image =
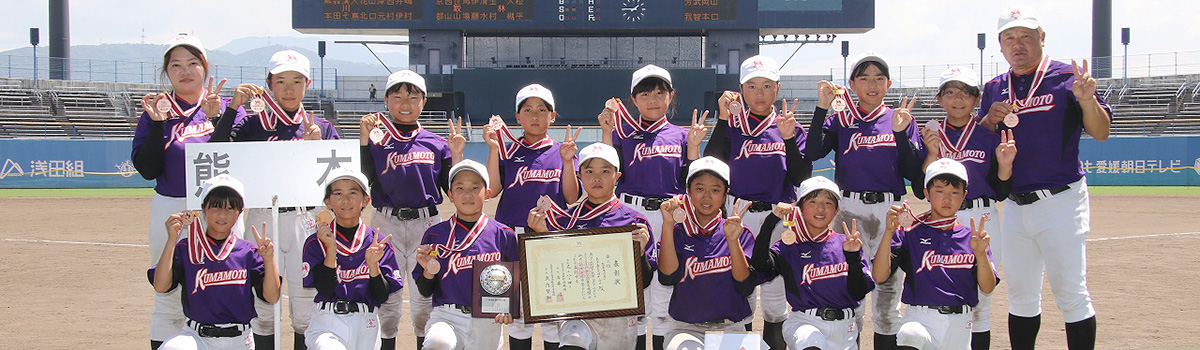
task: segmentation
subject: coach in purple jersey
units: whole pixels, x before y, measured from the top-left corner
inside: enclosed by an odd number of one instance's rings
[[[783,239],[773,244],[762,235],[756,239],[751,265],[762,274],[783,276],[791,311],[784,325],[784,338],[791,349],[858,349],[859,332],[857,320],[863,316],[856,311],[865,297],[876,285],[868,277],[866,257],[861,253],[863,242],[855,230],[839,234],[832,229],[831,224],[839,211],[840,190],[834,182],[824,177],[818,176],[801,182],[798,203],[777,203],[772,215],[764,224],[764,231],[771,230],[777,225],[786,227]]]
[[[141,107],[143,111],[139,119],[132,143],[131,159],[139,174],[146,179],[155,181],[155,195],[151,202],[149,231],[150,263],[156,262],[167,242],[167,233],[162,224],[168,217],[186,209],[186,196],[191,189],[186,188],[185,147],[186,143],[202,143],[208,141],[214,129],[208,116],[216,116],[231,102],[214,95],[211,78],[206,89],[203,83],[210,70],[205,48],[197,37],[181,34],[167,42],[163,57],[162,73],[170,80],[172,91],[160,94],[147,94],[142,98]],[[166,293],[157,293],[150,325],[151,348],[157,348],[166,338],[175,334],[185,322],[177,290]],[[243,231],[239,225],[234,225],[233,231],[240,235]],[[240,108],[235,118],[245,117]]]
[[[399,268],[390,244],[390,235],[386,237],[361,221],[362,210],[371,202],[365,177],[354,169],[338,168],[331,171],[331,179],[325,189],[324,204],[333,212],[334,220],[328,223],[318,223],[317,232],[307,238],[304,246],[303,287],[316,289],[315,301],[318,306],[311,319],[305,335],[306,344],[309,349],[379,349],[381,345],[381,324],[377,312],[388,299],[401,297],[396,293],[402,288],[403,272]]]
[[[451,165],[461,159],[466,142],[452,121],[449,140],[422,128],[418,120],[426,101],[426,86],[424,78],[412,71],[405,70],[390,74],[385,90],[387,113],[373,113],[360,118],[360,148],[362,170],[372,185],[371,197],[376,210],[371,220],[371,226],[391,237],[400,271],[410,272],[415,266],[415,251],[426,229],[441,221],[436,206],[442,202],[442,193],[447,185],[447,173]],[[401,312],[402,296],[394,295],[381,309],[379,318],[382,325],[383,350],[394,349]],[[409,288],[409,310],[418,344],[423,342],[425,326],[432,307],[430,299],[420,295],[415,288]]]
[[[830,152],[835,152],[835,180],[842,192],[839,223],[858,223],[863,236],[866,251],[872,251],[881,244],[884,219],[889,208],[900,201],[905,192],[905,179],[912,181],[915,190],[920,184],[920,160],[918,152],[921,148],[920,136],[912,121],[911,108],[915,100],[902,99],[899,108],[893,109],[884,104],[884,99],[892,83],[887,62],[882,55],[869,50],[859,55],[851,69],[849,86],[858,98],[856,104],[843,88],[826,81],[818,83],[818,100],[808,137],[805,155],[809,161],[818,161]],[[891,349],[899,324],[899,277],[880,284],[872,293],[873,343],[876,349]],[[920,198],[923,194],[918,190],[913,194]]]
[[[729,196],[726,204],[728,208],[737,199],[753,202],[747,215],[742,218],[746,226],[758,229],[771,210],[773,203],[794,201],[796,197],[795,187],[811,175],[811,162],[804,160],[803,147],[807,133],[799,126],[794,116],[796,105],[795,100],[789,109],[786,99],[780,111],[774,105],[780,90],[779,64],[773,59],[762,55],[749,58],[742,63],[740,69],[740,93],[726,91],[718,101],[720,121],[716,125],[704,153],[724,161],[731,167]],[[783,284],[773,280],[761,286],[764,322],[764,338],[773,349],[783,348],[782,325],[786,318],[787,308]],[[780,237],[774,233],[768,233],[774,241]]]
[[[427,326],[424,350],[480,349],[494,350],[502,347],[503,341],[501,323],[510,323],[511,315],[500,315],[495,319],[472,318],[473,262],[520,261],[516,234],[507,226],[486,216],[482,211],[489,192],[487,169],[483,165],[471,160],[463,160],[450,169],[450,189],[446,195],[455,206],[457,212],[451,218],[428,229],[417,251],[417,266],[412,273],[421,294],[432,298],[434,308]]]
[[[752,316],[753,310],[747,298],[762,279],[750,269],[747,256],[754,243],[752,231],[742,225],[740,216],[745,214],[750,204],[745,203],[726,218],[723,214],[723,208],[728,190],[729,166],[713,157],[704,157],[690,164],[687,179],[687,194],[670,199],[661,206],[663,238],[660,244],[661,254],[658,260],[658,282],[673,286],[669,301],[669,316],[672,320],[664,338],[667,350],[704,348],[703,339],[706,332],[744,332],[744,321]],[[674,222],[676,214],[683,214],[679,223]]]
[[[998,135],[992,131],[980,126],[974,115],[980,96],[976,73],[969,68],[955,66],[942,72],[940,85],[936,97],[947,116],[941,121],[930,121],[922,131],[926,154],[923,169],[941,158],[948,158],[963,164],[969,179],[965,199],[957,214],[961,221],[999,221],[998,199],[1007,197],[1011,187],[1012,162],[1016,152],[1016,145],[1009,130]],[[973,309],[971,350],[985,350],[990,348],[991,329],[990,294],[980,292],[978,305]],[[998,269],[1000,264],[1002,235],[998,225],[993,225],[990,231],[992,253]]]
[[[1070,349],[1090,349],[1094,347],[1096,332],[1095,312],[1086,284],[1085,242],[1090,229],[1090,205],[1084,170],[1078,157],[1081,131],[1102,142],[1109,136],[1112,110],[1096,91],[1096,81],[1090,76],[1086,60],[1081,67],[1053,61],[1042,53],[1046,35],[1037,14],[1029,8],[1015,8],[1001,14],[998,23],[1000,49],[1012,69],[984,84],[981,106],[988,109],[981,123],[988,128],[1012,131],[1013,136],[1021,138],[1021,150],[1013,160],[1012,191],[1005,203],[1002,224],[1004,234],[1002,254],[1008,272],[1009,336],[1014,350],[1033,349],[1040,324],[1043,271],[1048,278],[1065,322],[1067,343]]]
[[[278,301],[280,294],[280,277],[273,257],[274,245],[267,236],[260,235],[257,227],[252,227],[257,243],[238,238],[232,229],[238,221],[243,207],[243,184],[228,175],[221,175],[205,182],[202,195],[203,218],[198,218],[191,212],[183,212],[172,215],[166,222],[168,244],[157,264],[149,269],[148,274],[156,292],[165,293],[180,286],[183,311],[188,320],[180,333],[166,340],[159,349],[184,350],[207,349],[254,349],[249,323],[256,318],[254,294],[263,302],[270,304]],[[189,233],[183,240],[177,238],[184,228]]]
[[[669,71],[655,65],[647,65],[633,73],[629,96],[639,114],[636,118],[617,98],[610,99],[598,117],[602,130],[602,142],[613,146],[619,153],[623,177],[616,187],[620,199],[646,217],[654,228],[662,224],[659,205],[674,196],[684,193],[684,181],[689,163],[700,156],[700,145],[707,133],[704,121],[708,114],[693,110],[691,125],[687,129],[670,123],[669,116],[675,109],[675,92]],[[651,320],[653,350],[662,350],[669,320],[668,305],[671,294],[671,287],[656,282],[659,276],[655,275],[645,295],[648,316]],[[639,318],[639,346],[644,346],[646,318]],[[659,236],[651,236],[651,242],[660,242]],[[657,258],[657,249],[653,250],[650,259]]]
[[[908,305],[897,339],[897,349],[968,349],[971,343],[972,309],[977,306],[979,293],[991,293],[999,281],[988,248],[990,239],[984,227],[985,223],[972,220],[969,228],[960,224],[956,215],[967,193],[968,177],[965,167],[953,159],[943,158],[929,165],[925,174],[925,196],[931,207],[930,211],[920,214],[913,214],[907,204],[889,209],[884,237],[890,244],[880,246],[875,253],[872,269],[872,274],[876,282],[886,281],[898,268],[906,271],[902,301]],[[900,227],[900,215],[911,216],[915,222],[912,227]]]

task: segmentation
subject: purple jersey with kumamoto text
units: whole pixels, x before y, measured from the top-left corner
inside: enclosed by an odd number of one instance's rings
[[[886,108],[878,118],[869,123],[857,118],[853,119],[853,125],[847,127],[842,124],[837,113],[829,116],[825,121],[824,128],[836,134],[835,160],[836,164],[835,181],[841,189],[855,192],[870,191],[884,192],[902,195],[906,193],[905,182],[900,170],[898,149],[892,127],[894,109]],[[923,145],[915,123],[910,123],[907,129],[908,140],[917,150]],[[869,115],[869,111],[860,110],[861,115]]]
[[[687,157],[687,129],[669,123],[655,133],[636,131],[628,138],[622,138],[613,130],[613,144],[621,150],[622,170],[622,181],[618,184],[616,192],[620,194],[628,194],[646,197],[669,197],[684,193],[681,176],[681,169]]]
[[[257,141],[277,141],[302,140],[304,124],[287,125],[282,122],[277,122],[272,129],[267,129],[262,120],[265,117],[261,115],[254,115],[243,119],[241,123],[233,127],[234,133],[238,134],[240,138]],[[322,140],[335,140],[340,138],[335,126],[329,121],[320,117],[312,116],[313,122],[321,130]]]
[[[180,293],[184,314],[188,319],[204,324],[246,324],[257,316],[254,306],[255,292],[254,285],[262,283],[265,268],[262,258],[257,252],[257,245],[230,234],[228,239],[219,244],[207,236],[203,236],[212,251],[221,252],[231,243],[232,248],[223,259],[202,259],[202,263],[194,264],[189,260],[188,237],[176,243],[172,263],[177,268],[182,268],[182,280],[176,280],[173,288],[182,286]],[[150,267],[149,273],[152,283],[155,267]]]
[[[214,129],[214,124],[210,121],[202,108],[198,108],[190,117],[172,117],[163,122],[163,135],[149,135],[151,128],[151,123],[155,123],[146,112],[141,113],[132,143],[131,159],[135,158],[142,145],[146,143],[148,137],[161,137],[164,141],[164,166],[161,173],[154,179],[156,183],[155,190],[160,195],[179,198],[187,195],[186,182],[186,174],[185,143],[203,143],[208,141]],[[196,106],[176,97],[176,102],[180,108],[186,111]],[[238,107],[235,123],[245,118],[244,108]],[[219,111],[224,111],[231,102],[229,98],[222,98]]]
[[[355,237],[345,237],[334,230],[337,242],[346,247],[354,248],[354,241],[361,241],[361,245],[347,255],[340,252],[342,248],[337,248],[337,266],[335,270],[337,282],[332,299],[318,293],[314,299],[317,303],[341,300],[363,303],[377,307],[382,304],[371,297],[369,289],[370,271],[365,259],[367,250],[371,243],[379,240],[377,231],[360,222],[360,228]],[[316,288],[313,272],[316,266],[324,264],[325,251],[315,232],[307,238],[303,249],[303,288]],[[402,289],[403,272],[399,268],[389,242],[389,248],[385,249],[379,263],[380,275],[386,279],[391,293]]]
[[[845,234],[832,233],[825,242],[798,242],[787,246],[781,242],[775,242],[770,249],[787,265],[791,275],[790,285],[796,287],[787,289],[786,298],[794,311],[826,307],[843,309],[848,308],[857,308],[860,304],[860,300],[855,300],[848,291],[847,278],[849,266],[843,248]],[[865,282],[869,287],[867,293],[875,287],[865,259],[860,252],[861,267]]]
[[[473,262],[519,261],[519,249],[516,235],[512,229],[497,221],[489,218],[473,240],[465,247],[460,247],[469,237],[467,228],[456,220],[448,220],[427,228],[420,245],[436,245],[439,254],[437,260],[442,267],[437,276],[438,286],[432,296],[434,306],[453,304],[470,307],[472,303],[473,273]],[[417,264],[412,274],[414,280],[421,278],[425,268]],[[447,241],[453,228],[453,243]]]
[[[1049,66],[1043,81],[1028,105],[1019,105],[1019,123],[1013,130],[1020,150],[1015,157],[1011,180],[1013,193],[1024,193],[1060,187],[1080,180],[1085,175],[1079,157],[1079,144],[1082,131],[1082,108],[1071,90],[1075,79],[1072,66],[1054,60]],[[984,84],[980,107],[984,115],[994,102],[1009,103],[1009,80],[1013,79],[1017,100],[1023,102],[1029,95],[1036,73],[1018,77],[1010,71]],[[1097,92],[1096,98],[1112,120],[1112,109]],[[1003,130],[1009,128],[1002,123],[997,128]]]
[[[539,150],[518,146],[513,156],[499,161],[500,175],[503,190],[496,211],[496,220],[511,227],[523,227],[527,225],[529,210],[536,206],[537,200],[543,195],[547,195],[560,206],[566,206],[561,184],[563,164],[559,150],[562,143],[554,141],[551,146]]]
[[[745,295],[741,294],[733,277],[729,246],[723,230],[725,219],[720,219],[715,229],[709,233],[689,236],[684,229],[682,224],[675,224],[673,235],[677,253],[680,257],[679,266],[682,274],[679,281],[674,286],[668,311],[673,319],[689,323],[700,323],[727,320],[737,322],[751,315],[753,311]],[[748,262],[754,246],[754,235],[744,226],[738,242]],[[758,277],[752,272],[748,279],[751,284],[758,282]]]
[[[995,150],[999,144],[1000,136],[984,127],[977,125],[964,148],[957,152],[941,147],[941,157],[948,158],[960,162],[967,169],[968,181],[967,191],[965,200],[969,201],[982,197],[996,199],[996,192],[988,182],[989,172],[992,164],[995,160]],[[961,138],[965,130],[951,125],[945,128],[947,139],[952,143],[957,143]],[[924,159],[926,150],[920,150],[919,159]]]
[[[796,190],[787,178],[786,149],[784,141],[777,126],[773,124],[757,137],[746,135],[738,128],[732,126],[726,129],[729,138],[730,152],[728,163],[730,167],[730,195],[739,198],[770,203],[786,202],[790,203],[796,201]],[[807,136],[802,127],[797,124],[795,140],[803,153]],[[764,118],[759,116],[751,116],[751,119]],[[753,122],[752,127],[759,124]]]
[[[978,285],[976,273],[977,266],[975,256],[970,247],[971,228],[958,224],[947,230],[939,230],[923,224],[919,224],[906,230],[902,228],[895,233],[891,243],[892,249],[903,248],[904,255],[897,257],[893,254],[894,259],[904,259],[904,261],[893,261],[893,264],[903,267],[907,273],[901,301],[909,305],[934,306],[954,306],[965,305],[973,307],[978,303]],[[991,256],[989,247],[988,252],[989,260]]]
[[[372,161],[376,172],[376,181],[371,188],[372,206],[379,207],[416,208],[432,206],[442,203],[442,195],[437,186],[438,175],[442,172],[450,169],[442,169],[443,162],[449,162],[452,156],[446,139],[422,128],[412,140],[402,141],[389,137],[385,138],[385,144],[370,143],[370,152],[372,159],[363,161]]]

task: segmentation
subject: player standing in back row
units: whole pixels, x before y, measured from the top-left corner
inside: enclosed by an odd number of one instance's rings
[[[1078,153],[1081,132],[1085,131],[1099,142],[1108,139],[1112,117],[1111,108],[1098,95],[1086,61],[1081,67],[1053,61],[1042,53],[1046,35],[1037,14],[1026,8],[1015,8],[1001,14],[998,22],[1001,51],[1012,69],[984,84],[981,106],[988,111],[980,123],[990,129],[1008,130],[1022,139],[1021,150],[1013,160],[1012,191],[1005,203],[1001,224],[1004,234],[1002,252],[1007,271],[1009,311],[1009,337],[1014,350],[1033,349],[1040,326],[1042,277],[1045,270],[1059,309],[1063,312],[1068,349],[1094,349],[1096,333],[1095,313],[1086,284],[1086,240],[1090,227],[1089,193]]]

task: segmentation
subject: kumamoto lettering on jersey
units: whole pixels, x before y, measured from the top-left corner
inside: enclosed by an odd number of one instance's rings
[[[534,148],[526,147],[519,144],[513,144],[514,150],[512,156],[506,159],[500,159],[500,178],[504,188],[497,206],[495,220],[511,227],[526,227],[529,210],[536,206],[539,196],[546,195],[561,206],[565,204],[561,186],[561,173],[564,166],[560,153],[561,142],[553,141],[548,147]]]
[[[434,306],[450,304],[466,306],[472,305],[473,262],[519,261],[519,249],[515,232],[498,221],[482,216],[479,222],[475,223],[470,230],[455,217],[430,227],[422,238],[420,245],[433,245],[437,252],[437,260],[443,268],[439,272],[437,288],[432,296]],[[418,264],[412,272],[413,279],[422,278],[425,269]]]
[[[786,297],[793,311],[824,307],[844,309],[858,307],[861,302],[852,297],[847,288],[847,281],[850,265],[843,250],[844,234],[831,234],[823,241],[804,241],[789,245],[777,241],[771,246],[771,250],[782,262],[776,262],[776,267],[787,266],[781,271],[777,271],[789,286],[786,292]],[[864,290],[869,291],[875,287],[865,258],[860,253],[858,265],[863,276]]]
[[[783,141],[764,143],[755,143],[750,140],[744,140],[735,160],[748,158],[752,156],[766,156],[773,155],[786,156],[786,152],[785,145]]]
[[[444,164],[449,163],[451,156],[447,142],[444,138],[423,129],[414,131],[414,136],[405,141],[395,137],[385,137],[383,144],[371,142],[369,146],[371,157],[377,177],[371,189],[372,205],[379,207],[422,208],[442,203],[442,195],[437,186],[437,180],[440,173],[450,169],[443,169]]]
[[[630,161],[631,165],[636,162],[642,161],[648,158],[658,157],[675,158],[681,158],[683,150],[683,145],[656,145],[648,146],[643,143],[638,143],[634,149],[634,159]]]
[[[848,268],[849,264],[845,262],[828,265],[818,265],[813,263],[805,264],[802,272],[803,278],[800,284],[811,284],[815,281],[840,277],[844,277],[848,275]]]
[[[131,159],[136,158],[140,149],[147,141],[149,137],[162,137],[164,150],[163,158],[164,162],[162,170],[155,179],[156,183],[155,188],[156,193],[169,197],[181,198],[187,195],[186,184],[186,168],[185,145],[189,143],[203,143],[209,141],[214,126],[202,109],[177,98],[175,102],[182,111],[195,111],[189,115],[178,116],[174,114],[164,122],[157,122],[151,120],[148,113],[143,112],[139,119],[132,143]],[[151,130],[156,123],[160,123],[162,130],[160,135],[150,135]],[[235,119],[235,123],[245,118],[245,111],[239,106]],[[230,104],[231,99],[221,98],[220,110],[224,110]]]
[[[726,320],[739,321],[749,316],[753,311],[746,297],[761,280],[753,271],[746,281],[740,282],[735,281],[732,274],[732,264],[728,242],[722,230],[724,219],[719,219],[714,229],[709,232],[693,234],[688,234],[681,223],[675,225],[673,232],[677,254],[681,260],[679,281],[675,284],[668,311],[672,318],[683,322],[698,323]],[[744,228],[737,241],[747,258],[753,251],[754,235],[747,229]],[[705,305],[702,309],[695,305]]]
[[[882,146],[888,146],[895,147],[896,145],[895,139],[893,134],[864,135],[860,132],[856,132],[851,135],[849,144],[843,154],[858,150],[860,148],[872,148]]]
[[[436,160],[436,156],[434,152],[428,151],[419,151],[417,152],[404,153],[394,152],[389,153],[387,157],[387,167],[381,172],[385,174],[389,171],[397,169],[399,167],[417,164],[435,164]]]
[[[247,283],[247,269],[241,269],[209,272],[208,268],[202,268],[196,272],[195,286],[191,292],[193,294],[206,289],[211,286],[243,285]]]
[[[961,225],[956,225],[946,230],[940,230],[924,224],[918,224],[906,230],[900,229],[896,232],[891,243],[893,251],[904,252],[901,256],[892,255],[898,260],[892,262],[908,272],[901,301],[910,305],[939,306],[976,305],[978,301],[977,261],[970,247],[971,228]]]
[[[247,323],[257,316],[254,306],[256,296],[254,285],[262,283],[265,268],[261,257],[257,253],[257,247],[252,243],[232,236],[224,241],[211,241],[201,232],[183,239],[176,243],[172,262],[174,270],[175,284],[172,289],[178,287],[182,289],[180,294],[184,313],[189,319],[208,324]],[[209,252],[216,252],[194,260],[189,250],[207,248]],[[152,285],[156,266],[148,270],[149,281]],[[198,238],[198,244],[193,244],[193,238]],[[202,244],[208,246],[199,248]]]
[[[618,149],[622,166],[622,180],[617,185],[616,193],[656,198],[663,198],[684,193],[681,172],[687,151],[687,130],[677,125],[666,123],[654,132],[637,131],[625,139],[617,131],[613,131],[613,146]]]
[[[517,170],[515,178],[513,182],[506,187],[511,188],[518,186],[522,186],[527,182],[557,183],[561,181],[562,169],[531,169],[527,166],[520,166]]]
[[[317,294],[314,299],[315,303],[339,300],[364,303],[378,307],[381,303],[371,297],[369,289],[369,267],[366,261],[366,252],[370,242],[379,241],[377,230],[366,226],[361,221],[353,237],[345,237],[339,232],[335,232],[338,246],[335,250],[337,266],[334,270],[336,281],[333,296]],[[314,232],[306,240],[303,247],[303,288],[316,288],[314,276],[316,270],[322,268],[325,258],[325,248]],[[380,277],[385,280],[391,293],[400,290],[402,286],[402,274],[399,270],[393,251],[385,248],[379,263]]]
[[[934,251],[930,250],[923,253],[921,260],[921,264],[916,273],[924,271],[932,271],[936,268],[951,269],[969,269],[973,267],[975,263],[975,258],[974,254],[936,254]]]
[[[968,177],[967,196],[964,200],[972,200],[983,197],[995,199],[996,194],[988,180],[994,159],[994,152],[1000,141],[999,135],[979,125],[974,121],[963,127],[956,127],[942,120],[941,138],[944,140],[939,148],[941,157],[948,158],[960,162],[966,168]],[[919,158],[924,159],[926,150],[922,150]]]
[[[1013,193],[1024,193],[1060,187],[1080,180],[1085,175],[1079,158],[1079,145],[1082,132],[1082,109],[1072,90],[1075,78],[1072,65],[1047,59],[1044,75],[1031,73],[1021,76],[1009,71],[985,83],[982,92],[981,106],[990,106],[994,103],[1017,103],[1018,124],[1014,129],[1021,151],[1015,156],[1011,183]],[[1112,121],[1112,109],[1098,91],[1095,96]],[[1010,129],[1001,123],[997,130]]]

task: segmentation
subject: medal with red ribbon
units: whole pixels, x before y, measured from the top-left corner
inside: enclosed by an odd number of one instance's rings
[[[210,239],[205,235],[202,220],[197,219],[192,222],[188,229],[188,256],[191,263],[197,265],[203,264],[207,261],[221,261],[228,257],[233,249],[235,244],[238,239],[236,235],[229,235],[227,239],[219,248],[219,250],[214,250],[212,245],[216,242],[210,242]]]
[[[556,230],[563,230],[575,227],[577,222],[591,220],[596,218],[619,206],[621,203],[615,196],[607,202],[592,208],[585,213],[583,211],[586,206],[586,197],[580,199],[576,204],[565,209],[550,201],[547,216],[547,224]],[[569,218],[568,225],[563,225],[559,224],[558,220],[562,218]]]
[[[810,242],[823,243],[829,239],[832,235],[833,231],[827,228],[826,230],[815,236],[809,231],[805,220],[798,206],[793,206],[791,211],[786,216],[784,220],[786,226],[790,226],[795,233],[796,231],[796,240],[799,242]],[[791,223],[791,225],[787,225],[787,223]],[[784,242],[786,244],[790,243]]]
[[[393,139],[402,142],[408,142],[413,140],[422,129],[419,122],[417,122],[417,127],[410,132],[404,133],[397,129],[395,125],[390,122],[380,122],[385,134],[378,144],[384,144],[388,143]],[[377,112],[376,115],[381,120],[388,120],[387,116],[381,112]]]
[[[274,130],[277,123],[281,123],[286,126],[291,126],[303,123],[306,112],[302,104],[294,115],[289,116],[269,94],[264,94],[260,97],[266,102],[267,109],[258,115],[261,121],[266,130]]]
[[[751,124],[752,114],[743,98],[739,95],[737,103],[741,104],[740,113],[734,113],[729,120],[730,127],[738,129],[746,136],[754,137],[758,137],[769,128],[774,125],[777,117],[775,106],[773,105],[769,116],[764,117],[762,121],[757,125],[752,127]]]
[[[366,236],[365,232],[367,227],[360,219],[357,230],[352,238],[346,240],[351,242],[351,245],[348,247],[339,240],[335,238],[338,254],[344,256],[348,256],[357,252],[363,247]],[[336,222],[329,222],[329,226],[331,230],[340,237],[345,238],[337,229]],[[323,252],[325,249],[325,244],[319,240],[318,241],[321,245]]]
[[[466,235],[460,243],[455,244],[456,233],[460,227],[465,228],[457,219],[456,214],[451,217],[452,226],[446,243],[437,245],[437,250],[442,257],[448,256],[452,252],[461,252],[473,245],[488,222],[488,218],[482,214],[473,228],[469,230]]]
[[[952,142],[949,137],[948,131],[951,126],[948,120],[941,124],[939,129],[935,129],[939,133],[939,137],[941,148],[955,154],[962,152],[966,147],[974,131],[978,124],[978,120],[972,119],[968,120],[967,124],[963,128],[962,133],[956,142]]]
[[[166,93],[166,97],[159,101],[166,101],[169,106],[168,110],[164,113],[168,113],[169,117],[185,117],[194,115],[200,109],[201,103],[198,102],[189,109],[185,110],[178,104],[178,98],[175,92],[171,90],[171,92]],[[208,91],[203,88],[199,96],[203,97],[208,95]],[[159,110],[160,113],[165,111]],[[160,105],[164,103],[159,102]]]
[[[713,232],[719,225],[720,215],[715,215],[707,224],[699,224],[699,219],[695,212],[695,207],[688,195],[678,195],[676,197],[680,202],[684,215],[684,220],[680,223],[683,225],[685,232],[688,236],[695,236],[701,234],[707,234]]]
[[[1015,80],[1015,72],[1010,68],[1008,80],[1008,97],[1007,101],[1012,107],[1012,112],[1005,116],[1004,122],[1006,126],[1011,128],[1016,126],[1019,121],[1017,115],[1021,114],[1021,109],[1028,108],[1045,78],[1050,64],[1052,62],[1049,56],[1045,55],[1040,62],[1034,75],[1032,84],[1025,98],[1019,101],[1016,99],[1016,90],[1014,89],[1013,80]]]
[[[623,139],[627,139],[633,136],[637,132],[656,133],[668,124],[668,120],[665,116],[647,126],[642,126],[642,121],[638,118],[633,117],[620,100],[613,99],[608,102],[606,107],[613,110],[617,121],[617,124],[615,129],[619,137]]]
[[[552,146],[554,142],[548,136],[539,141],[531,143],[527,141],[523,136],[519,138],[514,136],[504,123],[501,122],[497,123],[493,123],[497,129],[498,139],[500,146],[500,159],[504,160],[512,158],[520,147],[527,148],[533,150],[538,150]],[[504,140],[508,140],[507,144]]]
[[[849,128],[853,125],[855,119],[861,120],[867,123],[872,123],[884,114],[888,109],[887,105],[882,103],[867,115],[865,117],[861,114],[857,104],[852,101],[848,94],[841,94],[834,97],[842,99],[849,106],[845,111],[837,113],[838,119],[841,123],[843,127]]]
[[[947,230],[953,228],[957,223],[957,215],[937,220],[929,220],[932,216],[932,210],[924,212],[920,214],[914,214],[911,207],[905,201],[902,205],[904,210],[909,216],[913,218],[914,222],[913,227],[917,224],[923,224],[939,230]]]

